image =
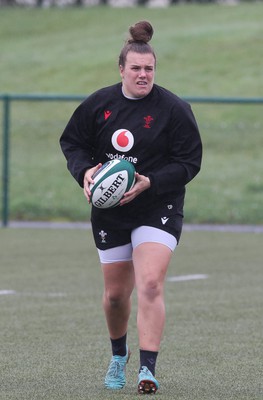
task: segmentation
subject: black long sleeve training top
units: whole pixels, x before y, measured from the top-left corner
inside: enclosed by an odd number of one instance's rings
[[[191,109],[190,105],[166,89],[154,84],[152,90],[146,97],[134,100],[126,98],[122,92],[122,85],[120,83],[101,89],[92,94],[76,109],[68,123],[60,139],[61,148],[67,160],[68,169],[82,188],[85,171],[98,164],[116,158],[124,158],[133,163],[137,172],[149,177],[152,186],[133,201],[123,207],[116,207],[110,211],[116,217],[129,217],[133,219],[138,213],[142,213],[161,201],[177,200],[178,206],[178,212],[182,212],[186,184],[193,179],[200,169],[202,154],[202,145],[198,127]],[[105,210],[97,210],[93,209],[93,217],[105,212]]]

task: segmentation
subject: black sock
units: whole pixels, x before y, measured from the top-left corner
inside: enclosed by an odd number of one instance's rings
[[[109,339],[111,340],[112,350],[112,354],[114,355],[125,356],[127,352],[126,345],[127,334],[124,335],[124,336],[117,339]]]
[[[154,376],[155,374],[155,367],[158,354],[158,352],[144,350],[140,350],[140,368],[141,370],[142,366],[146,366],[150,371]]]

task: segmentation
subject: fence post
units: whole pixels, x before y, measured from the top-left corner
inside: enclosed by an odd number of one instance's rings
[[[3,154],[3,159],[2,192],[2,225],[7,228],[8,222],[9,206],[8,201],[9,203],[9,148],[10,114],[10,99],[8,95],[4,95],[3,98],[3,146],[2,150]]]

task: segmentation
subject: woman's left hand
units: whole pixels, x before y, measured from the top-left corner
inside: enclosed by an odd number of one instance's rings
[[[124,205],[128,203],[138,196],[141,193],[146,190],[150,188],[151,185],[150,180],[149,178],[136,172],[135,175],[135,184],[132,189],[125,193],[121,201],[120,202],[120,206]]]

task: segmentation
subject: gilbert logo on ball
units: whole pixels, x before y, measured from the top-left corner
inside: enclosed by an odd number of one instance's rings
[[[133,165],[129,162],[125,160],[121,159],[116,159],[106,162],[93,176],[94,184],[90,184],[91,197],[91,201],[94,206],[102,209],[111,208],[117,206],[122,198],[125,192],[129,191],[133,186],[135,182],[135,169]]]

